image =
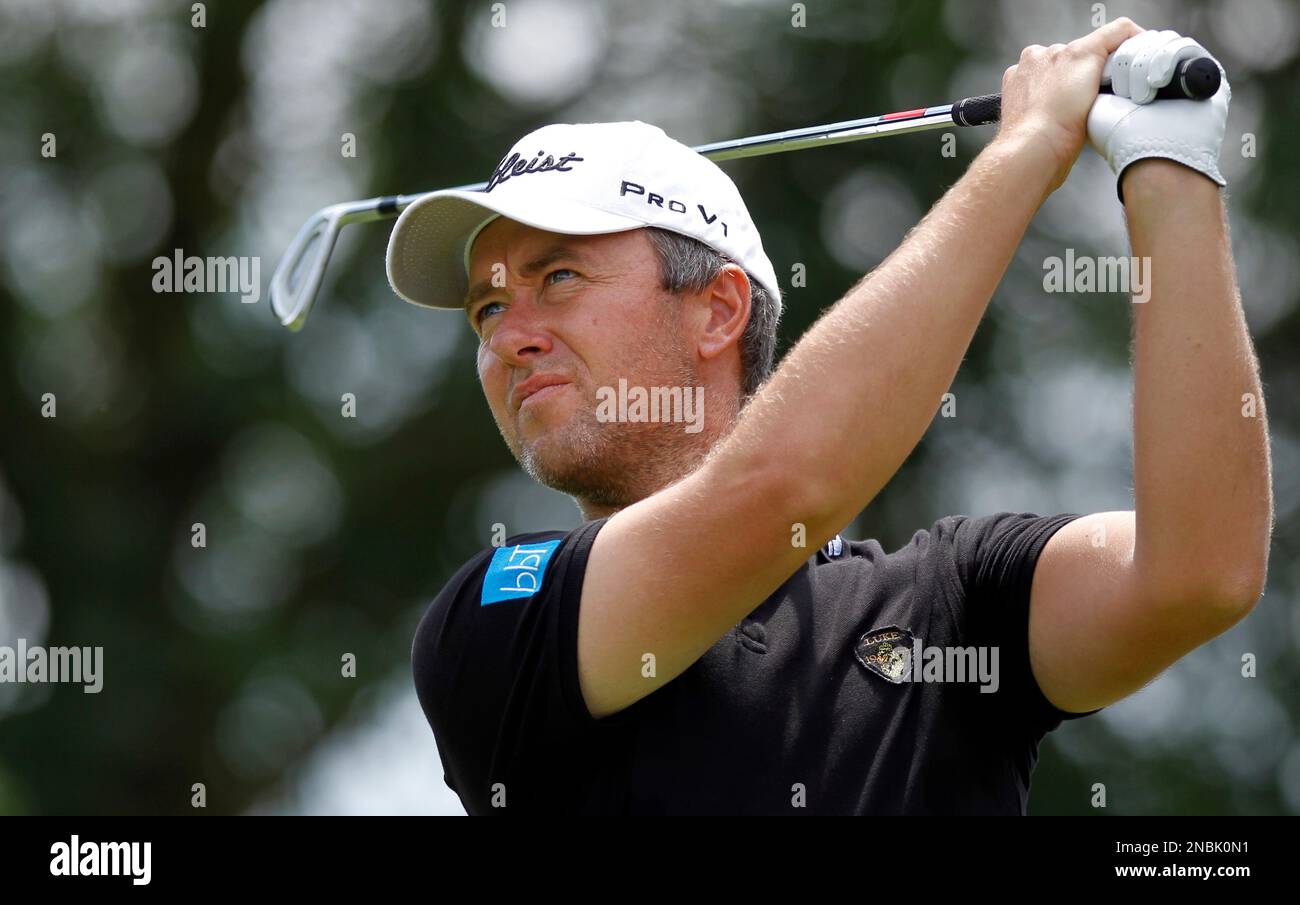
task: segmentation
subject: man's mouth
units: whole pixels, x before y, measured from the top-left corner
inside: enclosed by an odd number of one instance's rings
[[[553,384],[535,391],[524,397],[520,404],[521,411],[525,405],[532,405],[537,403],[561,392],[569,385],[567,384]]]
[[[524,403],[534,399],[540,400],[557,394],[562,387],[569,385],[569,381],[557,374],[538,374],[528,378],[515,387],[511,393],[511,400],[517,412]]]

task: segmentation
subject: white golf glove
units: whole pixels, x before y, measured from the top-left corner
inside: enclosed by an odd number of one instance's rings
[[[1103,80],[1109,77],[1113,94],[1100,94],[1091,109],[1087,124],[1089,141],[1120,178],[1126,166],[1142,158],[1157,157],[1171,159],[1203,173],[1219,185],[1227,185],[1217,165],[1232,91],[1225,75],[1215,96],[1204,100],[1175,99],[1155,101],[1156,90],[1170,83],[1179,61],[1209,55],[1197,42],[1171,31],[1146,31],[1125,41],[1109,58],[1103,71]]]

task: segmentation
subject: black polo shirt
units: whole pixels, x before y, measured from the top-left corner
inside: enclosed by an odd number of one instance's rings
[[[889,554],[875,541],[832,540],[679,677],[612,717],[592,719],[580,694],[577,666],[578,613],[587,558],[604,518],[571,531],[522,534],[477,555],[463,566],[430,604],[415,634],[412,655],[417,694],[436,739],[445,779],[471,814],[1024,814],[1040,738],[1072,715],[1050,705],[1033,678],[1028,659],[1028,604],[1034,565],[1051,534],[1075,517],[1004,513],[987,517],[948,516]],[[984,651],[984,674],[974,672],[936,672],[951,650]]]

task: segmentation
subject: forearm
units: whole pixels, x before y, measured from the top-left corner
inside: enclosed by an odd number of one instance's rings
[[[1032,218],[1050,188],[1052,165],[1036,142],[1017,139],[993,142],[889,258],[863,279],[807,332],[744,413],[731,435],[710,460],[710,468],[752,468],[756,456],[768,460],[759,473],[799,475],[794,508],[810,530],[836,531],[854,517],[889,480],[921,437],[952,380],[990,298]]]
[[[1157,587],[1249,607],[1263,590],[1272,517],[1270,469],[1265,412],[1257,366],[1240,301],[1220,189],[1203,176],[1168,160],[1139,161],[1125,172],[1124,194],[1133,254],[1150,261],[1150,301],[1135,305],[1134,410],[1136,525],[1134,557],[1137,573]]]

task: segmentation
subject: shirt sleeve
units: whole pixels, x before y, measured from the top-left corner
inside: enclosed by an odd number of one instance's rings
[[[577,623],[586,563],[594,539],[605,520],[600,519],[567,533],[552,532],[511,537],[505,546],[482,551],[460,569],[429,606],[416,631],[411,652],[416,693],[436,740],[447,784],[457,792],[469,813],[489,813],[502,806],[548,806],[547,795],[566,795],[565,775],[583,769],[596,752],[596,737],[624,724],[627,711],[599,721],[592,717],[582,696],[577,673]]]
[[[1003,513],[977,518],[953,517],[945,527],[951,531],[953,563],[959,587],[960,614],[966,644],[999,648],[1000,699],[1007,718],[1025,724],[1037,738],[1058,727],[1063,720],[1075,719],[1098,712],[1075,713],[1058,709],[1044,695],[1032,671],[1029,654],[1029,612],[1032,581],[1038,558],[1053,533],[1080,516],[1076,514],[1041,516],[1030,513]]]

